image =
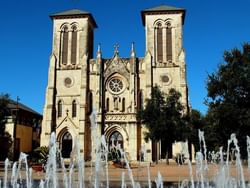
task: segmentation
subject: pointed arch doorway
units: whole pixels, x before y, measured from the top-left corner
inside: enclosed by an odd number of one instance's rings
[[[124,142],[123,137],[121,133],[117,131],[114,131],[109,137],[109,147],[116,146],[120,145],[120,148],[123,149],[124,147]]]
[[[72,137],[70,133],[68,132],[67,132],[62,136],[61,145],[61,149],[62,157],[65,158],[70,158],[70,154],[72,150]]]

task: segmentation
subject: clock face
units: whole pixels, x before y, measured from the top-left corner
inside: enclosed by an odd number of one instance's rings
[[[114,93],[118,93],[122,91],[124,87],[122,80],[121,80],[117,78],[114,78],[110,80],[109,83],[109,89]]]
[[[70,77],[66,77],[64,80],[64,85],[67,87],[71,87],[73,85],[73,81]]]

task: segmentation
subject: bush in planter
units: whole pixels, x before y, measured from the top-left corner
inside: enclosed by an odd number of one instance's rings
[[[113,161],[115,163],[120,163],[121,159],[121,154],[119,150],[118,150],[114,147],[112,148],[111,148],[110,152],[108,154],[108,159],[109,161]]]
[[[125,168],[126,166],[125,160],[124,159],[121,154],[120,150],[119,150],[114,147],[113,146],[110,150],[110,152],[108,154],[108,161],[112,161],[114,165],[114,166],[122,168]]]
[[[12,159],[11,154],[12,151],[11,150],[12,145],[13,141],[12,142],[11,135],[9,133],[5,132],[4,135],[0,136],[0,161],[3,161],[7,158]]]
[[[31,153],[29,157],[30,163],[30,164],[32,167],[37,166],[42,166],[42,168],[44,168],[47,162],[48,157],[49,153],[49,148],[46,146],[42,146],[38,147]]]

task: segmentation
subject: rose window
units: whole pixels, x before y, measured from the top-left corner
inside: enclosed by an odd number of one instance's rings
[[[67,87],[71,87],[73,84],[73,80],[71,78],[67,77],[64,79],[64,85]]]
[[[113,79],[109,82],[109,86],[110,90],[116,93],[120,92],[121,90],[122,92],[123,86],[123,82],[119,79],[115,78]]]

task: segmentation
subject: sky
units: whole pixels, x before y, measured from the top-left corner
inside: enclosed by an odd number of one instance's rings
[[[131,43],[134,42],[137,57],[143,57],[145,54],[145,33],[140,14],[142,10],[162,5],[168,5],[186,9],[186,14],[183,33],[184,43],[184,47],[186,54],[187,78],[189,90],[189,100],[192,108],[201,111],[204,115],[208,109],[204,103],[207,94],[206,85],[207,76],[217,70],[218,64],[223,63],[223,54],[225,50],[230,50],[234,48],[241,48],[242,44],[246,42],[250,42],[250,0],[138,0],[4,0],[0,0],[0,16],[1,20],[0,35],[0,63],[1,67],[0,82],[0,93],[9,93],[12,99],[20,98],[20,102],[42,114],[45,101],[45,94],[48,76],[49,57],[51,53],[52,43],[52,22],[48,15],[70,9],[80,9],[91,13],[99,27],[95,30],[94,39],[94,53],[96,54],[97,46],[100,42],[102,50],[102,54],[104,58],[111,58],[114,52],[114,44],[119,43],[119,52],[121,57],[130,57]]]

